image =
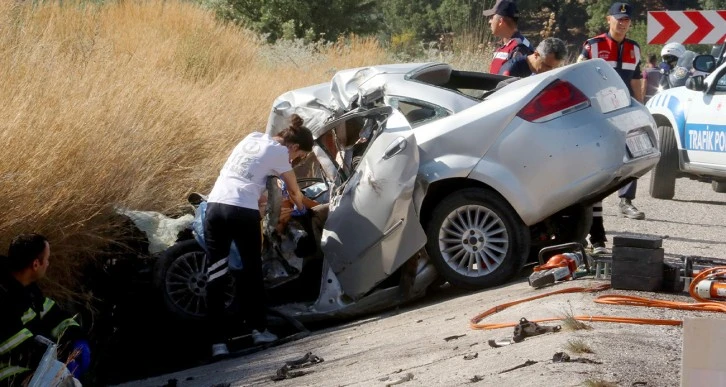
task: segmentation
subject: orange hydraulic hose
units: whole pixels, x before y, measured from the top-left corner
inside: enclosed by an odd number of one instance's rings
[[[693,303],[660,300],[624,295],[606,295],[600,296],[593,301],[604,304],[656,307],[685,310],[726,313],[726,303],[722,302],[703,299],[697,295],[695,289],[699,281],[716,276],[726,277],[726,267],[715,267],[701,271],[692,281],[689,288],[689,294],[699,302]],[[484,318],[497,313],[511,306],[557,294],[584,292],[591,293],[610,289],[609,283],[589,288],[581,287],[568,288],[546,293],[496,306],[473,317],[470,321],[470,328],[481,330],[489,330],[516,326],[518,322],[504,323],[480,323]],[[654,319],[608,316],[575,316],[571,318],[579,321],[625,323],[636,324],[663,325],[678,326],[682,325],[682,320]],[[529,321],[537,323],[560,320],[564,318],[552,317]]]

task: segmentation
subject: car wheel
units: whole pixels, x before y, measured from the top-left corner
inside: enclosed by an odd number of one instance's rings
[[[208,279],[206,268],[208,267],[206,254],[202,248],[194,239],[179,242],[163,252],[154,264],[154,285],[161,292],[164,305],[169,312],[179,318],[187,320],[198,320],[207,316],[206,290]],[[228,285],[226,306],[230,306],[233,300],[234,286],[231,276],[226,276],[226,281],[229,281]]]
[[[426,228],[427,234],[427,252],[441,275],[454,286],[470,289],[482,289],[503,283],[519,270],[524,262],[529,251],[529,231],[511,206],[495,192],[490,190],[473,188],[456,192],[443,199],[433,211],[431,219]]]
[[[675,191],[675,181],[679,166],[676,139],[673,130],[670,126],[660,126],[657,128],[660,140],[660,144],[661,158],[652,171],[650,186],[650,193],[653,198],[662,199],[673,199]]]
[[[711,181],[713,182],[711,183],[713,191],[717,192],[718,193],[726,193],[726,182]]]

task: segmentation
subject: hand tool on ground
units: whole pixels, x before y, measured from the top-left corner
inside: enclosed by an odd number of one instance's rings
[[[538,255],[539,261],[539,265],[534,267],[534,271],[529,278],[529,285],[537,288],[552,284],[558,281],[572,279],[582,264],[589,273],[589,265],[588,258],[581,244],[575,242],[548,247],[541,250]],[[545,264],[543,257],[546,253],[563,252],[550,257]]]
[[[537,323],[528,321],[526,318],[522,317],[519,322],[514,328],[514,333],[512,339],[490,340],[487,343],[492,347],[497,348],[503,346],[523,341],[527,337],[529,337],[551,332],[558,332],[561,330],[561,326],[541,326]]]

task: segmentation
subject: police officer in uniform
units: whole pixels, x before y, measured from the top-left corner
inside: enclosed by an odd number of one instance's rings
[[[493,74],[500,74],[500,69],[505,62],[532,54],[533,50],[530,41],[525,38],[518,30],[517,22],[519,17],[519,13],[516,4],[513,0],[497,0],[493,8],[483,11],[483,16],[488,17],[492,34],[502,40],[503,44],[495,51],[493,60],[491,61],[489,72]]]
[[[641,54],[639,44],[625,37],[631,25],[632,7],[629,3],[616,2],[610,8],[606,17],[609,28],[608,32],[587,40],[584,44],[578,62],[594,58],[602,58],[612,66],[626,84],[631,96],[642,104],[644,100],[640,62]],[[590,241],[596,254],[606,252],[605,245],[606,239],[602,216],[602,203],[598,202],[593,207],[593,221],[590,233]],[[621,200],[619,207],[620,215],[633,219],[644,219],[645,215],[635,207],[632,203],[636,193],[637,181],[633,181],[620,189],[618,193]]]

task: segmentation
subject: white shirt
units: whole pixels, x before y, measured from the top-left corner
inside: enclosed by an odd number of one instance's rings
[[[278,176],[292,169],[289,160],[288,149],[266,134],[254,132],[244,138],[235,148],[223,167],[208,198],[208,202],[216,202],[245,208],[258,209],[258,201],[266,186],[267,177],[271,175]]]

